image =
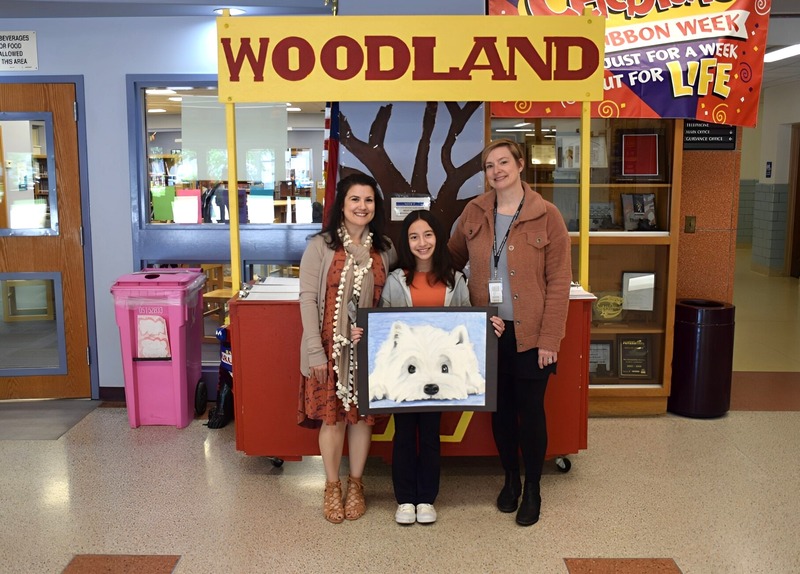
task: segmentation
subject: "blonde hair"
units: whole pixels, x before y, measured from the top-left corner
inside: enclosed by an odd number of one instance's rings
[[[524,165],[524,155],[522,147],[514,140],[504,138],[502,139],[494,140],[487,144],[483,150],[481,156],[481,170],[485,172],[485,165],[487,156],[494,150],[501,147],[507,147],[517,163]]]

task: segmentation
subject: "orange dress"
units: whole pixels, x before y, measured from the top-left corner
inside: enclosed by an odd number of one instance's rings
[[[343,403],[336,395],[337,385],[337,376],[333,369],[333,363],[330,359],[332,348],[332,329],[337,290],[346,258],[344,248],[339,248],[335,253],[326,280],[323,322],[321,334],[322,343],[328,357],[328,375],[324,384],[311,377],[303,377],[300,387],[298,410],[298,425],[308,428],[319,428],[323,422],[330,425],[343,421],[353,425],[363,419],[372,426],[375,422],[375,417],[370,415],[360,417],[356,406],[351,406],[350,411],[345,411]],[[380,301],[382,290],[386,282],[386,274],[380,253],[372,249],[371,254],[372,262],[371,271],[373,275],[374,285],[371,307],[376,307]]]

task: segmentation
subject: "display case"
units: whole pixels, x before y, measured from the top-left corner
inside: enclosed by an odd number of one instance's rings
[[[590,353],[590,415],[658,414],[665,412],[670,389],[676,274],[683,122],[679,120],[645,119],[594,119],[591,123],[589,222],[589,290],[598,297],[593,307]],[[580,135],[578,119],[532,119],[524,122],[532,128],[513,135],[526,149],[526,181],[561,210],[573,241],[573,277],[578,278],[580,211]]]

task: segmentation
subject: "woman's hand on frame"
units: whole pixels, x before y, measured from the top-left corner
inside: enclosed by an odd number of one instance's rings
[[[490,319],[493,325],[494,331],[497,337],[501,337],[505,329],[505,323],[500,317],[496,316],[492,316]]]

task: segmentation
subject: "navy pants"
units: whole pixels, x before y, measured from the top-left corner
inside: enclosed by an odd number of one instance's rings
[[[426,412],[422,413],[398,413],[394,415],[395,429],[393,448],[392,473],[394,492],[398,504],[410,503],[414,505],[424,503],[433,504],[438,494],[440,478],[440,432],[441,412]]]

